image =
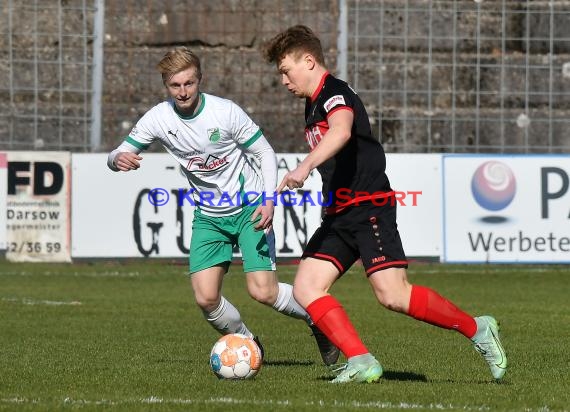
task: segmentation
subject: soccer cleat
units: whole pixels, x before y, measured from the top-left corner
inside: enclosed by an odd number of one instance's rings
[[[499,338],[499,327],[497,322],[492,316],[480,316],[482,317],[477,317],[478,323],[487,323],[485,329],[481,334],[478,330],[476,336],[481,336],[476,339],[473,339],[474,349],[482,355],[489,365],[493,377],[497,380],[501,379],[505,374],[507,366],[507,357]]]
[[[378,360],[374,360],[372,363],[362,364],[348,362],[340,368],[339,367],[340,373],[330,383],[346,383],[350,382],[369,383],[377,382],[384,372]]]
[[[261,359],[263,362],[264,358],[264,350],[263,346],[260,341],[258,336],[254,336],[253,339],[255,343],[256,343],[260,350],[261,355]]]
[[[309,326],[310,327],[319,349],[319,351],[324,363],[328,366],[332,365],[336,363],[340,355],[340,351],[328,338],[315,324]]]

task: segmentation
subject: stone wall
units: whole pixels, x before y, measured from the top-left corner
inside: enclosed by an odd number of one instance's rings
[[[409,1],[407,11],[399,0],[359,0],[356,4],[360,12],[355,11],[350,17],[349,26],[358,26],[360,34],[354,44],[349,42],[350,60],[355,63],[349,66],[349,77],[357,80],[355,86],[366,103],[371,118],[388,151],[408,152],[422,151],[449,152],[567,152],[570,148],[570,139],[567,132],[570,118],[570,26],[568,22],[569,1],[479,1],[466,0],[450,2],[434,1],[430,10],[427,2]]]
[[[283,29],[295,24],[308,24],[321,35],[324,46],[329,53],[332,68],[336,65],[335,57],[338,17],[336,2],[324,0],[278,1],[249,0],[245,1],[168,1],[152,0],[145,3],[145,7],[136,12],[129,7],[129,2],[107,1],[105,60],[104,142],[107,149],[117,144],[143,112],[165,97],[164,88],[155,66],[167,50],[174,46],[187,45],[201,57],[204,75],[202,91],[235,100],[261,126],[277,151],[286,152],[306,151],[303,136],[303,102],[292,97],[280,84],[275,66],[264,63],[260,52],[262,43]]]
[[[373,126],[389,151],[516,151],[563,152],[570,149],[567,133],[570,117],[570,64],[570,25],[567,20],[570,1],[433,1],[430,14],[427,1],[409,0],[406,8],[399,0],[350,0],[349,27],[354,31],[357,5],[359,9],[357,44],[352,37],[349,42],[349,79],[367,106]],[[262,61],[260,50],[262,43],[284,28],[300,23],[309,25],[320,35],[327,54],[327,66],[334,72],[336,68],[339,8],[337,1],[323,0],[106,0],[105,7],[103,134],[102,152],[115,147],[143,113],[166,96],[156,65],[165,52],[174,46],[189,45],[202,59],[204,75],[203,91],[232,99],[242,106],[263,129],[277,152],[306,152],[303,136],[303,101],[292,97],[280,84],[275,68]],[[0,149],[44,148],[89,151],[88,128],[91,53],[90,47],[93,28],[93,12],[83,0],[46,0],[41,8],[32,8],[26,0],[13,0],[13,10],[8,10],[8,2],[0,2]],[[517,121],[524,112],[531,124],[523,128]]]

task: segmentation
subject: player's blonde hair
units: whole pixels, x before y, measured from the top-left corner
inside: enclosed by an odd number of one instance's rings
[[[199,80],[201,80],[202,76],[200,58],[186,47],[177,47],[167,52],[157,66],[158,70],[161,74],[164,83],[174,75],[182,71],[192,67],[196,68],[196,73]]]
[[[309,53],[315,58],[316,62],[323,66],[325,65],[325,59],[321,43],[318,37],[309,27],[302,25],[297,25],[291,27],[284,31],[278,34],[273,38],[264,44],[262,53],[265,60],[269,63],[276,63],[279,65],[282,59],[288,54],[292,54],[295,59],[300,58],[303,53]]]

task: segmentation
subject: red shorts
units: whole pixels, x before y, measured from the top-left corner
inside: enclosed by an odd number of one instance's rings
[[[321,225],[310,239],[301,258],[309,257],[329,261],[334,264],[341,274],[345,273],[360,257],[368,276],[377,271],[393,267],[407,268],[408,264],[397,228],[396,217],[396,205],[387,204],[383,206],[377,206],[371,203],[366,203],[359,206],[350,207],[337,214],[324,216]]]

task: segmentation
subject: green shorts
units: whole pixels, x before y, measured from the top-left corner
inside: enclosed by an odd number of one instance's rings
[[[232,261],[234,246],[239,246],[242,256],[244,273],[263,270],[272,271],[276,269],[275,260],[275,238],[273,230],[265,231],[256,231],[254,227],[256,223],[250,221],[251,217],[256,207],[243,207],[242,211],[235,215],[224,217],[214,217],[205,215],[196,207],[192,227],[192,231],[189,260],[190,268],[190,273],[192,273]]]

